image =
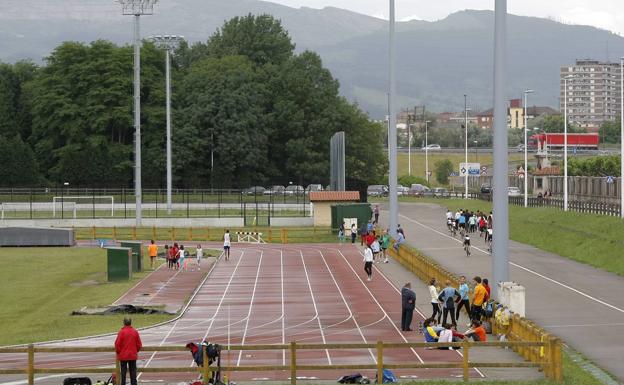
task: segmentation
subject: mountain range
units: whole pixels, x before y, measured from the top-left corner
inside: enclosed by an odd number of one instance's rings
[[[314,50],[321,56],[325,65],[340,82],[342,94],[350,100],[356,102],[374,118],[386,116],[388,79],[388,22],[380,19],[332,7],[321,9],[301,8],[297,9],[259,0],[161,0],[154,6],[154,14],[140,18],[142,37],[169,34],[184,35],[189,42],[205,41],[227,20],[237,15],[256,14],[270,14],[281,20],[299,50]],[[467,93],[468,105],[474,110],[486,109],[492,106],[494,14],[490,11],[463,10],[437,21],[410,21],[397,23],[397,57],[398,101],[401,108],[424,104],[429,111],[463,110],[463,95]],[[529,104],[558,107],[559,67],[571,64],[577,59],[615,60],[624,55],[624,38],[611,32],[588,26],[568,25],[546,19],[508,15],[508,98],[520,98],[524,89],[534,89]],[[121,6],[109,0],[66,0],[55,2],[47,0],[3,0],[0,4],[0,61],[11,62],[27,58],[40,63],[53,48],[67,40],[89,42],[104,38],[120,44],[131,43],[133,18],[121,15]]]

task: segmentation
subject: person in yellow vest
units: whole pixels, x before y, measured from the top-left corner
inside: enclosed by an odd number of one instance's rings
[[[495,313],[495,320],[497,328],[497,332],[500,341],[505,341],[507,335],[509,331],[510,319],[511,315],[509,310],[501,304],[498,304],[497,309]]]
[[[154,240],[150,240],[152,241],[148,247],[148,254],[150,258],[150,266],[153,271],[154,267],[155,260],[158,254],[158,246],[156,245]]]

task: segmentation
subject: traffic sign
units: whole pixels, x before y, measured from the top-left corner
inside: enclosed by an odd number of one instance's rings
[[[471,176],[479,176],[480,174],[481,168],[480,163],[460,163],[459,172],[460,170],[460,176],[470,175]]]
[[[606,183],[611,184],[613,184],[615,182],[615,178],[612,176],[607,176],[606,179],[607,177]]]
[[[457,172],[451,172],[449,175],[449,176],[454,177],[459,176],[459,173]]]
[[[484,173],[486,173],[488,169],[487,166],[482,166],[481,168],[481,172]]]

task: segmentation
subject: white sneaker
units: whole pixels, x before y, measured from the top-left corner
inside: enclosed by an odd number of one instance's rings
[[[367,281],[371,281],[371,277],[369,277],[368,276]]]
[[[384,263],[389,263],[389,260],[386,258],[384,261]]]

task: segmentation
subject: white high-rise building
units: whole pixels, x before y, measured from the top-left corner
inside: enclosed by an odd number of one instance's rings
[[[564,101],[564,78],[571,75],[567,82],[568,86],[567,100],[568,112],[568,121],[572,124],[592,130],[597,130],[604,121],[616,119],[620,113],[620,63],[603,63],[596,60],[576,60],[575,65],[561,67],[560,74],[560,110],[563,115]]]

